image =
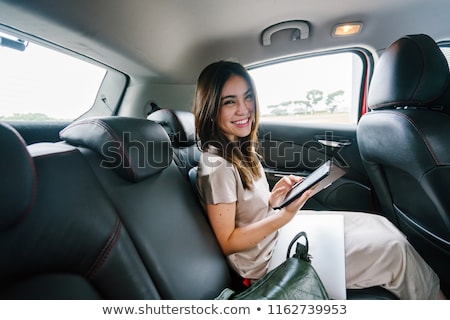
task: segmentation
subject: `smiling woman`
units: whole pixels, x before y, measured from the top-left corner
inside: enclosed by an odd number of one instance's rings
[[[314,186],[306,187],[306,191],[286,205],[282,204],[297,183],[306,183],[297,175],[288,175],[281,179],[270,189],[262,166],[257,155],[255,133],[258,129],[258,120],[249,124],[249,120],[258,114],[258,105],[254,96],[248,96],[249,90],[254,90],[250,77],[239,63],[227,61],[220,61],[208,65],[199,76],[194,107],[196,130],[200,133],[203,152],[198,165],[197,184],[201,200],[220,246],[230,265],[243,281],[255,284],[267,275],[268,266],[279,239],[279,230],[290,222],[297,214],[305,214],[301,209],[310,197],[314,195]],[[342,216],[344,223],[342,235],[345,239],[345,287],[351,289],[366,288],[380,286],[391,292],[400,299],[434,299],[440,295],[440,279],[395,226],[388,219],[369,213],[345,211],[320,211],[311,214],[336,214]],[[205,96],[205,92],[213,93],[220,92],[220,100]],[[219,129],[211,130],[217,120]],[[226,138],[221,141],[217,139],[222,133]],[[421,274],[421,279],[414,278],[416,274]],[[230,101],[230,108],[223,102]],[[303,228],[300,222],[295,228]],[[210,117],[204,117],[205,112],[209,113]],[[389,256],[384,252],[389,248]],[[283,285],[284,277],[278,285]],[[218,120],[213,114],[219,114]]]
[[[218,124],[221,129],[230,141],[235,141],[239,138],[247,136],[250,134],[255,115],[255,102],[253,94],[246,81],[241,76],[233,76],[225,83],[220,100],[221,100],[221,107],[219,115]]]
[[[75,268],[65,257],[78,249],[81,239],[93,256],[82,253],[72,257],[81,264],[79,274],[102,298],[175,299],[212,299],[225,287],[235,286],[234,279],[203,207],[190,183],[199,170],[200,151],[198,145],[215,147],[226,146],[234,157],[237,176],[243,177],[243,186],[250,186],[253,176],[265,176],[270,190],[286,176],[306,176],[332,158],[347,169],[347,174],[322,191],[309,198],[301,209],[320,211],[370,212],[388,220],[399,229],[438,276],[445,295],[450,297],[449,252],[450,227],[442,230],[445,246],[442,252],[424,243],[409,223],[404,225],[382,201],[392,197],[386,192],[375,192],[373,179],[361,151],[361,119],[373,112],[367,103],[373,76],[390,45],[406,35],[427,34],[448,53],[450,40],[449,0],[382,0],[372,1],[248,0],[244,1],[168,0],[125,1],[121,0],[0,0],[0,124],[10,135],[0,134],[0,142],[5,146],[0,157],[0,172],[12,173],[8,181],[0,173],[0,205],[8,198],[25,205],[23,194],[13,189],[20,181],[34,192],[35,205],[10,228],[0,230],[2,253],[9,259],[0,259],[0,297],[11,297],[12,289],[29,281],[31,276],[50,271],[66,273]],[[204,92],[197,96],[199,74],[205,67],[219,61],[234,61],[241,66],[239,74],[247,81],[229,82],[230,92]],[[392,299],[397,297],[380,286],[346,290],[348,299]],[[448,118],[450,91],[448,87],[431,110],[417,110]],[[36,175],[36,183],[17,174],[10,164],[36,164],[29,172]],[[359,33],[337,35],[333,31],[348,23],[359,24]],[[200,96],[196,104],[208,106],[198,114],[204,127],[196,131],[193,101]],[[35,295],[41,297],[53,289],[44,280],[33,287]],[[402,172],[416,168],[423,155],[402,161]],[[11,153],[11,140],[16,141],[18,150],[31,152],[19,162]],[[407,205],[398,209],[405,213],[411,206],[411,193],[402,188],[397,188]],[[446,225],[426,214],[429,223],[450,226],[449,207],[442,210]],[[151,160],[158,172],[142,179],[140,173]],[[450,188],[448,181],[438,174],[442,194]],[[124,165],[118,168],[108,158],[110,151],[121,156],[114,160]],[[447,151],[448,143],[433,140],[437,150]],[[211,83],[212,76],[202,88],[222,88],[224,84]],[[450,159],[439,160],[439,169],[449,170]],[[402,175],[392,180],[406,187],[408,179]],[[410,135],[396,136],[397,142],[405,146]],[[64,292],[78,293],[77,286],[64,285]],[[421,274],[412,274],[411,283],[422,283]],[[349,263],[348,274],[362,266],[358,263]],[[427,204],[431,199],[414,197],[414,203]],[[363,243],[371,243],[370,235],[362,232]],[[43,241],[41,251],[35,250],[37,237]],[[433,90],[434,81],[425,81],[426,90]],[[437,132],[440,122],[434,122],[430,132]],[[55,261],[66,261],[68,266],[59,268]],[[88,269],[94,272],[93,278],[84,279]],[[409,70],[417,69],[421,63],[414,63]],[[252,153],[245,146],[254,147],[258,153]],[[390,255],[390,248],[384,248],[382,254]],[[403,309],[400,320],[411,310]],[[388,110],[376,110],[381,117]],[[392,89],[404,86],[393,82]],[[391,158],[399,152],[389,152]]]

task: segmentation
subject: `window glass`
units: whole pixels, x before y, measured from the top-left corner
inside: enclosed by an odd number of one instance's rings
[[[446,58],[449,65],[450,67],[450,43],[446,42],[442,44],[440,44],[440,49],[441,49],[443,53]]]
[[[340,123],[344,124],[357,123],[361,102],[361,89],[363,66],[360,56],[351,52],[331,54],[295,59],[268,64],[258,67],[250,68],[249,72],[254,80],[259,99],[261,114],[261,121],[267,120],[304,122],[313,123]]]
[[[0,86],[1,90],[0,99],[0,120],[50,121],[55,120],[72,120],[78,117],[91,108],[106,72],[106,70],[97,66],[42,46],[20,40],[4,33],[0,33]]]

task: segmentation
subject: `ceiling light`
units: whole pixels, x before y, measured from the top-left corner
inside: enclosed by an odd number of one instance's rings
[[[332,35],[336,37],[347,36],[354,35],[360,33],[363,25],[362,22],[352,22],[350,23],[345,23],[339,24],[334,27]]]

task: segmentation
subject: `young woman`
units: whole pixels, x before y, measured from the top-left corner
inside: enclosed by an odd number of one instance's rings
[[[229,61],[220,61],[211,64],[202,71],[198,79],[193,108],[195,116],[197,134],[201,144],[202,154],[199,165],[197,184],[204,207],[221,248],[232,268],[242,277],[253,283],[266,273],[278,235],[278,230],[292,219],[299,211],[311,194],[310,190],[289,205],[280,210],[273,210],[284,198],[289,189],[302,178],[294,176],[284,177],[270,190],[256,148],[259,115],[256,93],[251,77],[242,65]],[[401,299],[427,299],[444,298],[439,289],[439,280],[437,276],[396,228],[386,219],[378,215],[355,212],[338,212],[344,216],[346,263],[346,288],[361,288],[375,286],[381,286],[392,292]]]

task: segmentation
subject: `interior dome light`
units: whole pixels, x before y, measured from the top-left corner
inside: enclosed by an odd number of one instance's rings
[[[354,35],[360,33],[363,25],[362,22],[353,22],[349,23],[345,23],[339,24],[334,27],[332,35],[337,37]]]

